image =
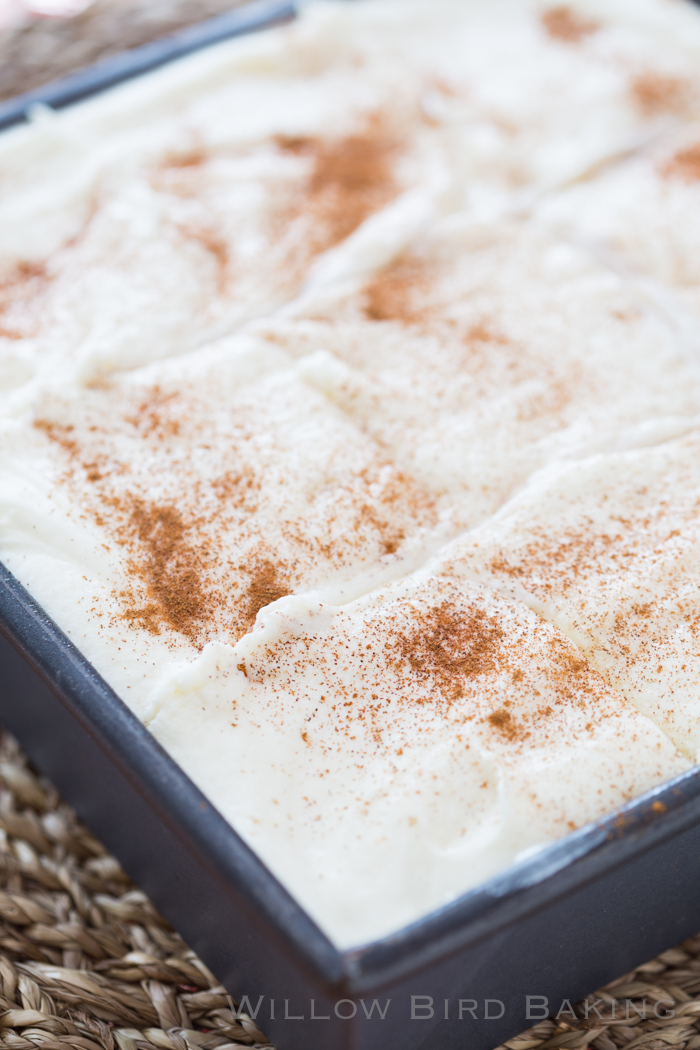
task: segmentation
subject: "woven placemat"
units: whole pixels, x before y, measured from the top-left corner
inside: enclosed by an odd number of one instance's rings
[[[553,1050],[557,1048],[576,1050],[590,1046],[600,1050],[631,1050],[640,1046],[648,1050],[666,1050],[670,1047],[700,1050],[700,934],[667,951],[573,1005],[566,1001],[558,1006],[558,1019],[548,1019],[503,1045],[511,1050]]]
[[[100,845],[46,780],[34,774],[12,736],[0,735],[0,1045],[19,1050],[163,1050],[232,1050],[242,1046],[271,1048],[264,1035],[246,1014],[238,1015],[237,1004]],[[597,1050],[682,1048],[700,1050],[700,935],[667,952],[584,1000],[505,1044],[510,1050],[579,1050],[591,1044]]]

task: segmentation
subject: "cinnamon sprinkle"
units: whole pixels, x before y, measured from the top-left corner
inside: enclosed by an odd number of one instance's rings
[[[250,630],[260,609],[293,592],[310,567],[323,563],[342,572],[366,551],[374,557],[395,555],[415,525],[435,525],[437,513],[434,498],[385,460],[371,457],[366,465],[339,479],[331,473],[325,482],[335,494],[330,508],[324,491],[320,506],[321,515],[308,530],[296,510],[283,508],[272,532],[283,557],[267,536],[266,507],[277,506],[280,478],[272,482],[264,460],[259,465],[249,444],[251,433],[269,417],[265,404],[233,410],[224,428],[180,386],[174,390],[155,384],[145,390],[139,383],[124,399],[118,383],[89,395],[86,415],[79,416],[70,408],[71,425],[41,419],[34,424],[65,454],[66,466],[62,480],[74,490],[77,507],[91,517],[108,541],[121,547],[120,561],[128,578],[113,595],[120,607],[115,616],[135,628],[158,633],[169,627],[197,645],[205,644],[215,629],[237,639]],[[210,477],[198,476],[191,459],[202,450]]]
[[[688,86],[686,82],[676,77],[653,72],[645,72],[635,77],[632,82],[630,88],[633,100],[643,114],[650,117],[666,112],[672,112],[684,109],[687,102]]]
[[[131,554],[135,571],[145,581],[150,602],[142,609],[128,608],[123,615],[124,619],[137,623],[152,633],[160,634],[160,624],[164,623],[193,642],[197,643],[203,623],[211,617],[215,606],[215,597],[207,592],[204,585],[205,557],[206,551],[191,544],[187,538],[188,529],[180,512],[175,506],[151,504],[135,497],[128,508],[128,519],[121,531],[122,542],[133,546]]]
[[[392,523],[378,513],[378,510],[365,503],[358,508],[356,527],[359,531],[361,524],[365,523],[377,531],[380,545],[383,554],[388,555],[396,553],[406,537],[405,530],[399,526]],[[396,487],[393,492],[389,490],[385,495],[385,499],[389,506],[397,499],[399,494],[398,489],[401,483],[402,477],[399,473]]]
[[[8,278],[0,282],[0,287],[14,286],[38,279],[44,280],[48,278],[48,273],[45,263],[41,262],[25,260],[20,260],[15,266]]]
[[[211,229],[201,226],[181,227],[181,232],[186,239],[194,242],[199,245],[208,253],[215,263],[217,278],[217,289],[220,295],[225,292],[230,274],[230,257],[229,248],[225,240]]]
[[[700,143],[696,143],[682,150],[678,151],[664,169],[665,174],[678,177],[690,182],[700,180]]]
[[[378,118],[370,120],[364,131],[336,142],[323,143],[317,152],[310,187],[310,193],[328,229],[327,235],[331,245],[339,242],[351,233],[374,211],[389,201],[394,191],[392,169],[397,147]]]
[[[117,497],[102,492],[98,494],[100,510],[94,516],[97,524],[103,526],[105,513],[116,520],[111,529],[118,543],[128,551],[130,573],[145,584],[147,601],[141,605],[134,591],[121,591],[118,596],[126,606],[121,619],[158,635],[164,624],[199,645],[203,627],[212,616],[221,598],[206,586],[208,551],[205,544],[196,545],[189,540],[189,533],[197,523],[186,523],[181,510],[174,505],[151,502],[135,496]],[[83,470],[88,481],[98,484],[107,477],[115,465],[87,460],[79,442],[74,438],[74,427],[40,419],[33,424],[66,452],[72,465],[69,477],[77,466]],[[155,402],[162,404],[164,399],[156,389]]]
[[[253,567],[249,584],[245,592],[244,613],[249,625],[253,623],[259,611],[273,602],[290,593],[290,588],[280,567],[269,561],[263,560]]]
[[[74,426],[60,424],[40,418],[33,423],[35,428],[43,431],[51,441],[58,445],[73,458],[77,457],[80,451],[78,443],[70,436],[74,431]]]
[[[541,16],[541,23],[550,37],[558,41],[569,44],[578,44],[586,37],[595,33],[602,27],[598,21],[584,18],[567,5],[559,5],[545,11]]]
[[[508,339],[496,329],[484,321],[480,321],[469,328],[465,336],[465,341],[468,343],[498,344],[504,346],[508,344]]]
[[[398,635],[398,651],[402,660],[407,661],[413,671],[419,678],[434,681],[437,686],[450,692],[457,686],[457,695],[460,695],[458,680],[463,677],[472,677],[496,670],[498,652],[504,637],[501,626],[481,609],[472,607],[462,610],[447,600],[420,614],[416,629],[407,635],[402,633]]]
[[[430,308],[421,308],[416,305],[416,295],[427,286],[425,267],[422,261],[410,256],[403,256],[383,270],[379,271],[367,285],[364,294],[364,313],[367,319],[373,321],[397,321],[403,324],[413,324],[426,319]]]
[[[177,401],[177,393],[173,392],[167,394],[163,392],[160,386],[156,384],[149,393],[148,397],[141,401],[135,413],[125,417],[126,422],[139,429],[144,436],[154,435],[161,441],[180,433],[181,419],[167,410],[174,408],[173,402]]]
[[[313,252],[323,251],[334,246],[351,234],[363,221],[390,201],[396,192],[395,165],[400,152],[400,141],[388,128],[386,118],[380,114],[371,114],[360,130],[343,138],[326,140],[303,137],[277,136],[276,145],[284,152],[311,158],[313,163],[302,201],[296,203],[291,212],[309,215],[312,223],[311,239]]]
[[[523,549],[513,553],[511,562],[504,553],[493,556],[488,566],[495,575],[529,578],[534,571],[541,573],[544,591],[548,589],[554,580],[561,580],[565,587],[593,569],[602,557],[609,557],[615,562],[619,552],[624,556],[627,547],[625,536],[621,533],[611,536],[603,533],[589,535],[570,529],[553,541],[548,537],[536,538]]]
[[[530,732],[526,730],[516,722],[512,714],[506,707],[502,707],[489,715],[487,720],[492,727],[496,729],[509,741],[513,742],[523,740],[530,736]]]
[[[229,471],[211,482],[211,487],[217,498],[223,504],[246,509],[249,514],[254,512],[257,506],[255,498],[260,485],[251,471],[236,472]]]
[[[15,305],[28,301],[44,291],[50,279],[45,263],[36,261],[20,260],[5,277],[0,277],[0,317],[5,314]],[[0,335],[10,339],[17,340],[22,339],[27,333],[16,329],[3,323],[0,327]]]
[[[166,154],[162,161],[162,167],[178,169],[200,167],[208,161],[209,157],[207,151],[201,146],[196,146],[190,149],[179,152],[176,151]]]

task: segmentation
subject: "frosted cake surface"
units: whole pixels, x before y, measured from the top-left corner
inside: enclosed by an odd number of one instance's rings
[[[0,557],[331,938],[343,948],[389,934],[452,900],[524,856],[693,766],[700,750],[700,615],[698,537],[700,426],[697,319],[700,308],[700,14],[685,0],[581,0],[564,6],[529,0],[318,0],[292,25],[214,47],[59,114],[39,109],[30,124],[0,137]]]

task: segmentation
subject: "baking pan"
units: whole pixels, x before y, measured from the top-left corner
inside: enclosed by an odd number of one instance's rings
[[[390,937],[349,951],[339,952],[20,584],[0,564],[0,720],[19,739],[37,767],[47,774],[95,833],[280,1050],[488,1050],[700,929],[700,770],[695,769],[542,850],[444,908]],[[34,103],[63,106],[207,44],[292,17],[294,6],[281,0],[262,0],[122,55],[0,106],[0,127],[21,121]]]

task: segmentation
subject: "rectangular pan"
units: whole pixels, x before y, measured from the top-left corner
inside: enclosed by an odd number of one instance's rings
[[[700,929],[700,769],[695,769],[559,841],[399,933],[355,950],[339,952],[20,584],[0,564],[0,719],[160,910],[281,1050],[454,1050],[488,1050],[558,1009],[564,999],[572,1002]],[[20,122],[36,102],[61,107],[206,45],[291,18],[295,7],[286,0],[257,0],[243,8],[123,54],[0,106],[0,128]]]

